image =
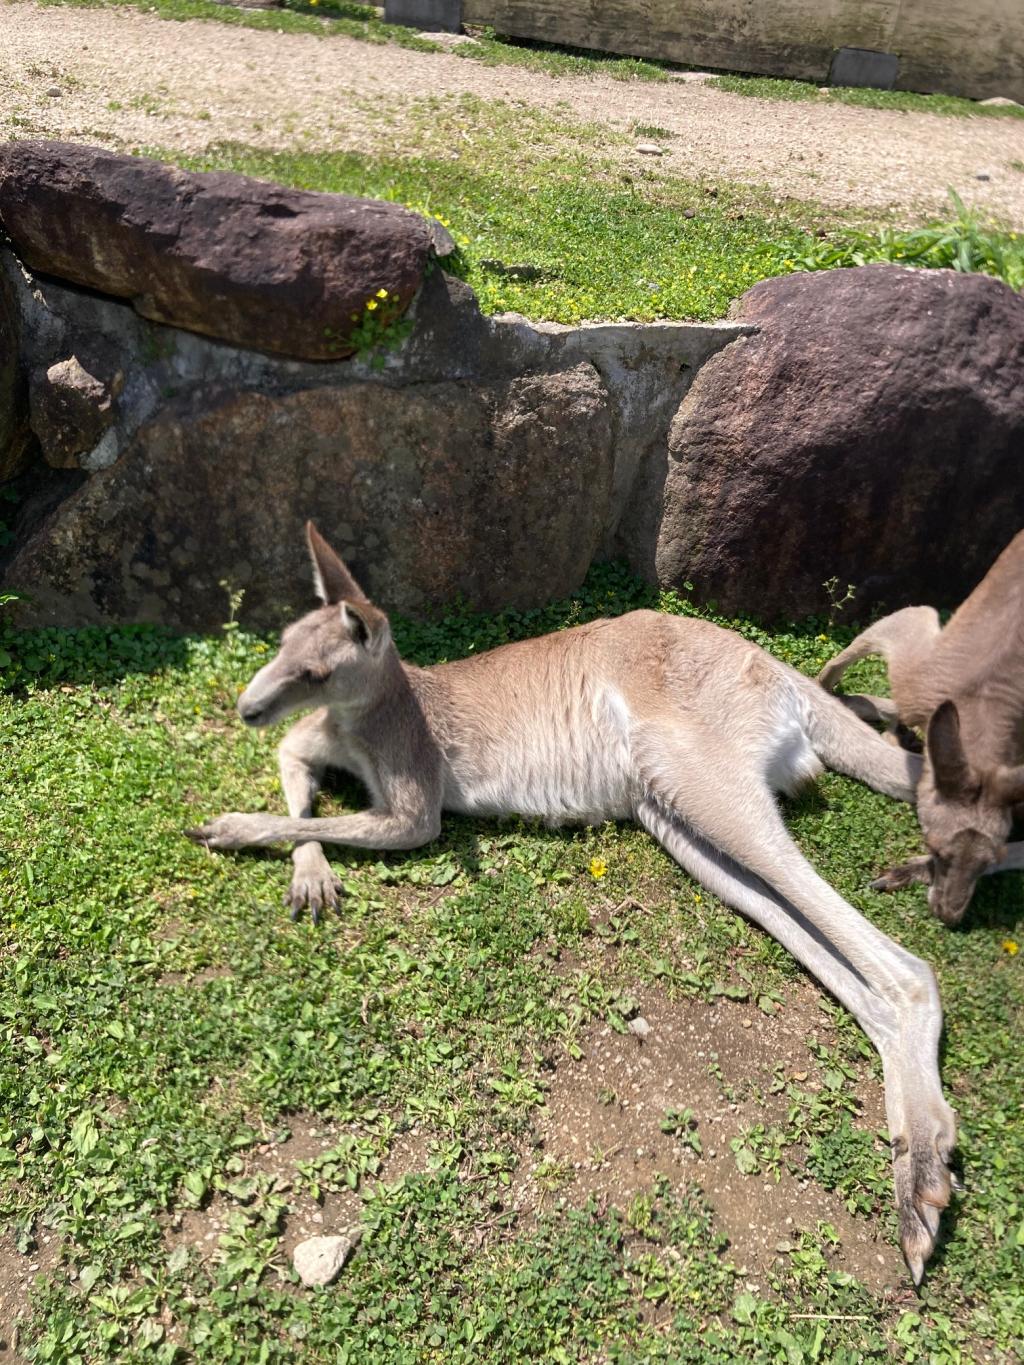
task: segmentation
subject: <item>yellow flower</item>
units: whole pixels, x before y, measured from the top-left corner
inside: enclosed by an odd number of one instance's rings
[[[378,304],[375,299],[371,299],[366,302],[366,307],[368,311],[373,311],[378,308]]]
[[[606,875],[608,869],[605,860],[596,856],[591,859],[589,866],[589,871],[596,881],[602,878]]]
[[[1009,956],[1015,956],[1019,950],[1019,946],[1017,942],[1010,939],[1002,941],[1002,948]]]
[[[388,296],[388,292],[385,288],[380,288],[376,294],[376,298],[382,300],[386,299]]]
[[[828,636],[824,634],[820,634],[816,637],[819,642],[827,642]]]

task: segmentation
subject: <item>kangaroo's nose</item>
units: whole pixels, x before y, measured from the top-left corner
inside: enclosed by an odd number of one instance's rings
[[[239,698],[237,704],[237,710],[242,720],[249,725],[258,725],[267,708],[262,705],[248,701],[245,692]]]

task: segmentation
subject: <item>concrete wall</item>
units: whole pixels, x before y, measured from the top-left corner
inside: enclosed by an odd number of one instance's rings
[[[463,21],[490,25],[507,35],[707,67],[826,81],[835,50],[846,46],[896,54],[900,59],[897,89],[957,94],[979,99],[1001,94],[1024,102],[1024,2],[1018,0],[537,0],[463,0]]]

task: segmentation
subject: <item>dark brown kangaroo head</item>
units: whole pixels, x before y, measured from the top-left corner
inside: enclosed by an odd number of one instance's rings
[[[936,915],[947,925],[957,925],[964,915],[978,878],[991,866],[1003,860],[1012,823],[1014,806],[1024,800],[1024,768],[1001,765],[986,769],[973,765],[961,739],[960,717],[954,701],[946,700],[934,712],[927,727],[925,772],[919,791],[918,810],[922,830],[932,858],[929,904]]]
[[[330,705],[358,710],[374,700],[395,657],[387,616],[370,602],[344,564],[310,520],[305,529],[313,567],[314,585],[323,605],[287,627],[282,634],[281,647],[275,658],[256,674],[237,702],[240,717],[250,726],[270,726],[295,711]]]

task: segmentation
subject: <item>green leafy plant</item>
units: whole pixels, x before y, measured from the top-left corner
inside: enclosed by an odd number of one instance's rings
[[[841,231],[819,240],[805,239],[790,244],[781,262],[785,269],[811,271],[886,262],[921,268],[948,268],[963,273],[985,273],[1001,279],[1016,290],[1024,289],[1024,234],[989,220],[966,208],[959,196],[952,189],[948,192],[956,217],[912,230],[885,228],[874,231]]]
[[[684,1145],[689,1147],[698,1155],[702,1155],[703,1147],[697,1128],[697,1117],[692,1109],[686,1108],[670,1108],[666,1111],[659,1124],[662,1131],[676,1138]]]

